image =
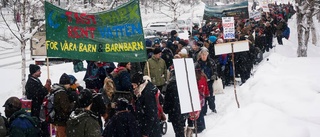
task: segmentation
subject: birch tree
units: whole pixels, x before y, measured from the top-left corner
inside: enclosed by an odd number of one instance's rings
[[[312,3],[314,4],[314,0],[296,0],[296,5],[297,23],[298,39],[298,43],[297,56],[300,57],[307,57],[308,41],[309,41],[310,29],[312,17],[314,10]]]
[[[19,1],[21,0],[16,0],[12,3],[7,3],[9,4],[8,6],[12,8],[14,15],[13,13],[15,23],[13,25],[12,22],[8,22],[8,21],[4,16],[2,12],[1,11],[1,16],[9,30],[19,42],[20,50],[22,59],[21,62],[21,78],[22,92],[23,96],[25,95],[26,75],[26,57],[25,52],[27,43],[35,32],[37,32],[38,27],[36,27],[32,29],[30,26],[31,19],[35,16],[35,13],[39,13],[40,14],[45,12],[40,12],[33,12],[34,9],[38,10],[39,8],[44,6],[42,2],[39,0],[27,0]]]

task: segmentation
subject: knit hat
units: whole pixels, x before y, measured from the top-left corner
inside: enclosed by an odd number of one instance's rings
[[[68,75],[70,80],[70,84],[76,84],[74,83],[78,80],[72,75]]]
[[[131,83],[135,83],[138,84],[138,85],[143,83],[144,82],[143,77],[143,76],[142,72],[138,72],[134,74],[131,79]]]
[[[171,36],[173,36],[178,33],[177,32],[176,30],[172,30],[171,32]]]
[[[60,78],[59,83],[60,84],[62,85],[71,84],[69,76],[65,73],[63,73]]]
[[[29,67],[29,71],[31,75],[38,71],[39,69],[40,71],[40,67],[39,66],[34,64],[30,64]]]
[[[118,111],[125,110],[128,108],[129,101],[127,99],[123,98],[118,98],[116,102],[116,108],[114,108]]]
[[[213,43],[215,43],[217,39],[215,36],[209,36],[209,41]]]
[[[153,52],[154,56],[156,54],[158,54],[162,52],[160,48],[155,48]]]
[[[89,90],[91,89],[85,89],[81,91],[78,97],[79,101],[78,100],[79,104],[78,104],[80,108],[84,108],[89,106],[93,101],[93,96],[91,91]]]

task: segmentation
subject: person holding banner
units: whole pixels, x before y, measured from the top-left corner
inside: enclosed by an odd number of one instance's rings
[[[166,81],[167,81],[167,67],[165,62],[161,57],[161,49],[159,48],[157,48],[153,50],[154,55],[149,59],[148,59],[147,63],[144,68],[144,75],[146,75],[150,76],[152,83],[156,85],[159,90],[160,90],[163,95],[164,93],[164,91],[162,91],[162,87],[164,86]]]
[[[203,71],[207,78],[207,82],[209,89],[210,96],[208,97],[206,97],[204,106],[202,107],[202,111],[205,116],[207,112],[207,101],[209,106],[209,107],[212,111],[213,112],[217,113],[215,103],[215,97],[213,93],[213,84],[215,79],[216,81],[217,77],[217,65],[214,60],[209,57],[209,53],[207,49],[205,48],[203,48],[199,53],[198,59],[197,63],[200,65],[201,71]]]

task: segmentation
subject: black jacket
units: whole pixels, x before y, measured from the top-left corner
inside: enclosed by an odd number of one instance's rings
[[[41,82],[38,78],[33,77],[31,76],[33,75],[29,74],[27,82],[25,88],[26,89],[26,93],[27,99],[28,99],[32,100],[31,113],[31,115],[39,118],[41,105],[42,105],[44,97],[48,94],[48,93],[47,89],[43,86]]]
[[[141,134],[144,135],[151,136],[155,135],[158,129],[155,127],[158,127],[159,123],[158,117],[157,114],[158,112],[156,100],[155,96],[158,90],[149,80],[148,82],[143,90],[142,89],[141,96],[136,99],[135,103],[137,120],[139,121],[139,125],[141,130]]]
[[[138,127],[138,125],[134,116],[128,111],[123,111],[117,113],[111,118],[107,124],[103,134],[103,137],[141,137],[140,130]]]

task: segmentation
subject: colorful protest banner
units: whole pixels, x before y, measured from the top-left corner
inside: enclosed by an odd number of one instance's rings
[[[223,20],[220,18],[225,17],[234,17],[235,20],[243,19],[247,19],[249,18],[248,7],[248,1],[244,1],[244,2],[232,4],[230,5],[220,5],[212,7],[207,6],[207,5],[205,6],[203,19],[206,20],[219,21]]]
[[[59,57],[73,59],[77,59],[94,61],[115,62],[138,62],[145,61],[147,58],[143,31],[138,0],[133,0],[124,5],[112,10],[98,13],[76,13],[59,8],[46,1],[45,4],[46,28],[46,37],[47,57]]]

